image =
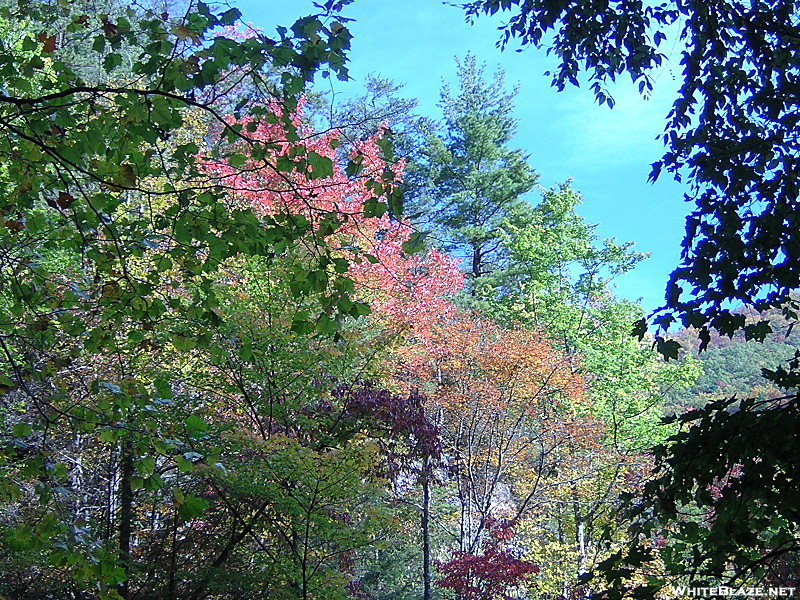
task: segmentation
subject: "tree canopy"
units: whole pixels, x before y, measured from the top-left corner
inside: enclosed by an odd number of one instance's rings
[[[663,140],[668,151],[653,167],[653,180],[664,170],[687,179],[693,189],[689,198],[697,205],[688,217],[681,264],[671,276],[664,313],[655,322],[666,327],[677,317],[685,326],[710,327],[728,333],[745,325],[726,303],[743,302],[761,309],[782,305],[799,282],[797,267],[798,243],[795,216],[798,193],[796,178],[798,143],[795,131],[798,120],[797,74],[800,33],[797,16],[800,6],[795,0],[777,0],[753,3],[720,1],[672,1],[650,6],[635,2],[553,2],[546,0],[482,0],[463,4],[469,18],[505,10],[511,13],[499,43],[544,47],[559,60],[551,81],[559,90],[586,77],[599,103],[614,103],[605,86],[626,73],[645,96],[652,89],[654,72],[667,63],[665,49],[676,44],[681,50],[682,84],[666,122]],[[759,336],[762,330],[749,328],[751,336]]]
[[[799,3],[793,0],[739,1],[595,2],[532,0],[479,0],[462,4],[469,19],[502,11],[509,13],[499,44],[544,47],[559,60],[551,81],[559,90],[586,78],[599,103],[614,104],[605,86],[626,74],[645,96],[652,90],[655,70],[666,65],[665,47],[680,49],[681,85],[664,125],[665,156],[653,165],[651,180],[665,171],[691,184],[686,198],[695,204],[687,218],[680,263],[668,281],[664,306],[650,316],[663,334],[676,321],[694,330],[703,350],[717,333],[731,337],[741,330],[746,339],[764,340],[771,330],[770,320],[738,309],[742,304],[758,312],[778,308],[790,322],[797,322],[797,304],[791,292],[800,287],[797,184],[800,57]],[[761,372],[784,390],[783,396],[742,401],[736,397],[720,400],[675,419],[683,429],[658,450],[657,474],[633,509],[637,524],[629,547],[604,566],[613,596],[624,593],[626,576],[658,556],[665,561],[666,575],[688,573],[696,580],[738,582],[754,576],[782,577],[798,546],[797,489],[793,482],[794,461],[788,457],[800,451],[795,437],[775,434],[777,426],[798,429],[798,362],[796,358],[784,366]],[[652,540],[659,528],[674,532],[675,540],[662,552],[641,546],[644,539]],[[658,348],[666,357],[677,358],[680,344],[659,335]],[[665,579],[651,578],[637,593],[653,595]],[[646,336],[647,325],[643,319],[636,330]],[[686,519],[687,514],[703,515],[699,519]]]
[[[464,60],[456,62],[459,81],[456,93],[447,86],[442,89],[440,106],[444,117],[440,128],[428,128],[419,156],[411,164],[411,172],[416,174],[420,182],[413,199],[415,209],[425,214],[440,245],[463,257],[465,270],[473,281],[504,264],[505,258],[501,241],[501,225],[504,220],[521,218],[531,210],[524,196],[534,188],[538,175],[528,163],[522,151],[507,147],[516,129],[516,121],[512,115],[515,90],[506,89],[503,71],[496,72],[489,82],[484,76],[485,65],[479,65],[475,57],[469,54]]]
[[[166,10],[135,4],[9,1],[0,3],[0,544],[0,595],[25,598],[227,600],[258,597],[321,600],[463,596],[493,600],[536,593],[574,598],[600,588],[578,578],[604,559],[606,578],[653,575],[653,557],[669,572],[694,552],[696,570],[786,565],[795,540],[790,443],[779,449],[763,436],[730,444],[728,436],[747,428],[790,428],[793,402],[775,395],[736,404],[712,404],[698,428],[681,429],[695,414],[666,429],[657,427],[662,390],[691,381],[697,365],[660,363],[649,342],[626,335],[640,307],[615,297],[610,281],[645,258],[629,244],[600,239],[578,213],[580,197],[568,182],[529,199],[538,176],[522,151],[510,149],[516,124],[501,71],[489,80],[473,56],[458,64],[459,89],[444,89],[442,125],[414,114],[415,100],[398,99],[396,86],[376,76],[367,82],[364,96],[328,109],[337,126],[318,131],[321,100],[312,83],[329,77],[347,78],[348,22],[339,12],[350,0],[319,1],[315,13],[268,34],[243,25],[238,10],[199,2]],[[637,36],[636,6],[617,2],[621,20],[585,19],[589,5],[543,3],[552,24]],[[703,332],[741,314],[703,304],[699,313],[680,295],[668,305]],[[647,59],[613,37],[599,46],[628,58],[594,74],[599,83],[627,69],[646,77]],[[658,472],[644,500],[634,492],[650,471],[645,446],[661,440],[675,433],[656,453]],[[632,522],[628,543],[601,544],[601,531],[623,538],[622,498],[628,492]],[[680,21],[666,6],[644,10],[642,19],[668,29]],[[694,168],[695,154],[688,150],[662,162],[667,169]],[[400,192],[405,186],[420,219],[403,218]],[[678,142],[704,129],[692,118],[676,132]],[[420,223],[433,224],[438,244],[425,247]],[[531,12],[540,4],[503,1],[493,6]],[[779,480],[767,493],[752,493],[770,472]],[[763,218],[763,198],[737,215]],[[764,531],[734,528],[743,513]],[[670,535],[670,552],[659,553],[659,534]],[[757,338],[761,327],[746,320],[745,336]],[[661,335],[657,345],[668,354],[676,348]],[[576,11],[562,24],[558,10]]]

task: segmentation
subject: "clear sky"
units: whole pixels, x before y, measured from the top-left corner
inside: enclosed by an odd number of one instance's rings
[[[618,296],[641,300],[647,311],[661,305],[667,276],[677,264],[685,216],[691,207],[683,201],[683,188],[665,175],[655,184],[646,183],[651,164],[661,156],[662,146],[657,140],[678,85],[670,67],[656,75],[656,88],[652,98],[644,100],[624,81],[611,91],[617,103],[613,109],[597,106],[588,87],[557,92],[543,73],[554,65],[541,50],[529,49],[518,53],[513,46],[502,52],[495,47],[502,18],[481,19],[474,25],[465,24],[463,10],[436,0],[356,0],[342,14],[355,20],[347,25],[354,36],[349,66],[353,82],[320,81],[320,86],[344,97],[358,95],[365,75],[372,72],[404,85],[403,96],[419,99],[419,112],[437,118],[442,114],[436,105],[443,80],[455,83],[455,59],[471,52],[493,72],[499,65],[505,72],[508,85],[519,84],[515,115],[519,120],[519,130],[512,144],[530,155],[529,161],[540,174],[540,183],[548,188],[569,178],[584,197],[580,212],[587,221],[598,224],[598,235],[618,241],[635,241],[637,250],[651,253],[652,257],[616,282]],[[230,0],[243,12],[243,18],[269,35],[277,25],[289,26],[299,17],[316,12],[312,0]]]

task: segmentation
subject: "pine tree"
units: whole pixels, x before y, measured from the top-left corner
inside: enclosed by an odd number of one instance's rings
[[[531,208],[523,196],[534,188],[539,176],[526,161],[526,156],[521,150],[508,148],[516,129],[516,119],[512,118],[513,102],[517,89],[506,89],[503,72],[499,69],[489,82],[485,77],[485,65],[478,65],[474,56],[468,54],[463,61],[457,61],[459,82],[456,93],[447,84],[443,87],[440,105],[444,117],[439,130],[428,130],[419,161],[411,166],[411,171],[421,175],[422,186],[409,197],[410,211],[426,213],[428,223],[441,246],[460,257],[471,279],[478,278],[501,266],[505,260],[501,228],[504,221],[518,219],[530,213]]]

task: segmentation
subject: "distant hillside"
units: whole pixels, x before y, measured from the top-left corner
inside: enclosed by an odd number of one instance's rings
[[[741,310],[756,320],[766,318],[770,321],[774,332],[763,342],[745,340],[741,332],[732,338],[713,334],[707,349],[698,354],[699,344],[695,330],[684,328],[673,337],[685,348],[685,355],[694,356],[702,364],[703,372],[694,385],[686,389],[668,393],[665,397],[665,410],[669,413],[682,412],[687,409],[702,406],[711,400],[735,396],[739,398],[754,397],[766,399],[779,396],[784,394],[775,384],[764,379],[761,372],[763,368],[773,369],[791,359],[800,345],[800,332],[789,323],[778,310],[762,314]]]

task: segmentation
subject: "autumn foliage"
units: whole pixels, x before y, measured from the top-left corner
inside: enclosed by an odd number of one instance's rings
[[[539,572],[539,568],[529,561],[520,559],[512,549],[513,527],[510,522],[492,522],[489,534],[483,541],[481,550],[474,554],[460,551],[454,552],[450,560],[439,565],[444,577],[437,582],[438,587],[450,589],[464,600],[512,600],[519,597],[517,590]]]
[[[344,158],[336,153],[341,144],[336,130],[315,137],[303,123],[300,110],[290,118],[302,139],[302,143],[285,141],[280,123],[280,108],[275,106],[276,118],[257,122],[243,121],[235,124],[253,130],[250,135],[271,147],[273,153],[262,161],[212,162],[207,166],[219,183],[229,189],[232,201],[251,207],[270,223],[284,222],[307,227],[311,233],[300,240],[301,247],[311,254],[320,251],[318,240],[334,250],[326,260],[331,270],[352,280],[355,286],[354,298],[367,303],[388,332],[399,333],[414,328],[417,335],[425,333],[420,326],[452,313],[453,305],[447,300],[463,286],[463,276],[453,258],[433,248],[420,252],[418,236],[409,222],[390,218],[387,207],[402,176],[403,162],[391,163],[385,157],[389,142],[379,133],[356,144]]]
[[[7,427],[0,444],[0,597],[224,599],[246,597],[334,600],[371,597],[375,578],[389,580],[378,561],[397,540],[406,557],[389,561],[414,583],[408,597],[418,597],[418,555],[425,553],[424,585],[429,594],[434,582],[465,600],[505,600],[540,589],[545,566],[529,528],[563,525],[556,507],[581,501],[609,483],[603,478],[618,456],[602,451],[610,432],[594,410],[579,353],[564,354],[536,327],[502,324],[464,298],[471,289],[456,258],[432,246],[399,208],[404,162],[393,159],[388,127],[354,143],[334,129],[317,135],[300,94],[323,50],[330,73],[347,77],[341,52],[350,38],[342,22],[306,17],[274,39],[234,31],[235,9],[214,16],[202,1],[182,19],[150,14],[142,32],[122,17],[100,15],[93,50],[115,88],[89,88],[65,71],[55,94],[30,101],[28,80],[0,104],[10,112],[6,159],[0,166],[0,181],[9,199],[0,268],[16,285],[0,287],[0,354],[12,367],[0,364],[0,419]],[[35,54],[56,55],[70,35],[51,35],[60,16],[18,52],[45,79],[67,65]],[[129,90],[121,71],[123,46],[131,43],[142,90]],[[67,33],[81,32],[93,15],[77,15]],[[159,34],[145,50],[136,46],[149,30]],[[326,2],[332,12],[348,2]],[[521,215],[527,200],[514,198]]]

